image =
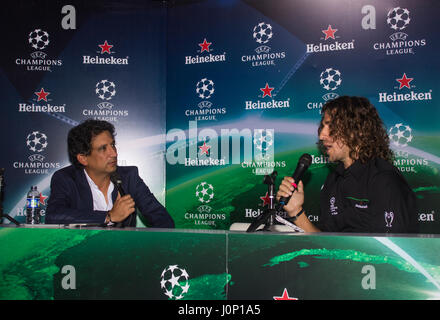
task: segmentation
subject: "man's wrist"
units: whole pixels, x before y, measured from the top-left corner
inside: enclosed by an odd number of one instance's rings
[[[299,217],[300,216],[305,212],[304,208],[301,207],[298,212],[298,213],[292,216],[290,216],[286,219],[291,222],[292,222],[296,221]]]
[[[107,211],[105,223],[108,225],[112,225],[116,223],[112,221],[111,216],[111,211]]]

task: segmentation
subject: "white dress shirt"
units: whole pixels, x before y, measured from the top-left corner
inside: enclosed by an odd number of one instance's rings
[[[108,202],[107,202],[103,193],[88,175],[85,169],[84,170],[85,174],[91,190],[93,199],[93,210],[98,211],[107,211],[111,210],[113,206],[112,193],[114,189],[114,185],[110,180],[110,184],[107,191],[107,196]]]

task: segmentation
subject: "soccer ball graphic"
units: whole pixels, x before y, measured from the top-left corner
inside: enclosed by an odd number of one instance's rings
[[[389,129],[389,134],[390,142],[396,146],[400,147],[404,147],[408,145],[412,140],[413,138],[412,133],[412,129],[408,126],[401,123],[398,123]]]
[[[96,93],[100,99],[105,100],[111,100],[115,95],[116,94],[115,85],[113,82],[106,80],[102,80],[96,84]]]
[[[47,32],[40,29],[35,29],[35,30],[29,33],[29,37],[28,40],[32,47],[38,50],[41,50],[45,48],[49,43],[49,35]]]
[[[27,136],[26,140],[26,144],[31,151],[36,152],[41,152],[48,146],[47,137],[44,133],[37,132],[39,131],[34,131]]]
[[[254,144],[257,149],[263,151],[268,151],[273,144],[274,143],[273,132],[270,130],[260,129],[258,129],[254,131]],[[265,133],[265,134],[262,133],[266,132]]]
[[[255,39],[257,43],[264,44],[268,42],[272,38],[273,34],[272,30],[272,26],[263,22],[262,22],[253,28],[253,38]]]
[[[336,90],[340,85],[342,81],[341,75],[340,71],[330,68],[328,68],[320,74],[320,83],[323,87],[324,89],[329,90]]]
[[[196,192],[195,194],[198,200],[202,203],[208,203],[213,199],[214,195],[214,189],[212,185],[207,183],[208,182],[203,182],[196,186]]]
[[[180,268],[178,265],[170,265],[162,271],[161,277],[161,281],[160,283],[165,295],[172,299],[178,300],[183,298],[188,291],[190,286],[188,282],[189,276],[185,269]]]
[[[409,13],[410,15],[409,9],[397,7],[392,9],[388,12],[387,19],[387,23],[392,29],[397,30],[402,30],[406,28],[410,21]]]
[[[213,94],[215,90],[214,89],[214,82],[211,80],[206,79],[208,78],[202,78],[196,85],[196,92],[200,98],[205,99],[209,99]]]

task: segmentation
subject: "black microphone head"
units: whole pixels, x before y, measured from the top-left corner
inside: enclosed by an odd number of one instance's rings
[[[122,184],[122,180],[118,172],[116,171],[112,173],[110,177],[111,181],[115,184],[118,185]]]
[[[297,185],[296,185],[301,179],[303,174],[305,173],[312,162],[312,157],[308,154],[306,153],[302,155],[298,161],[298,163],[294,173],[293,173],[292,177],[295,181],[295,184],[292,184],[296,191]],[[290,197],[291,196],[287,197],[281,197],[279,201],[281,208],[289,201]]]
[[[312,157],[308,154],[306,154],[306,153],[302,155],[298,161],[298,163],[295,171],[292,176],[293,179],[294,177],[295,182],[298,182],[301,178],[305,171],[307,171],[308,167],[311,165],[312,161]]]
[[[298,162],[303,163],[307,168],[311,165],[312,161],[312,158],[310,154],[304,153],[306,154],[303,154],[300,158]]]

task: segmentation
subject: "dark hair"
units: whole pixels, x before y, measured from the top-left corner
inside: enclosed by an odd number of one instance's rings
[[[91,151],[91,142],[94,137],[105,131],[108,131],[114,139],[115,134],[115,130],[114,126],[110,123],[105,121],[89,119],[74,127],[69,131],[67,140],[68,144],[68,148],[69,160],[74,166],[78,168],[83,168],[82,164],[78,162],[77,157],[78,154],[90,155]]]
[[[392,163],[393,153],[389,146],[389,137],[382,121],[380,118],[376,109],[367,98],[359,97],[341,96],[326,103],[322,109],[322,118],[323,120],[326,112],[331,118],[330,129],[330,136],[336,140],[340,140],[347,145],[350,151],[349,155],[353,159],[357,159],[363,163],[375,157],[381,158]],[[317,133],[319,135],[323,127],[322,120]]]

